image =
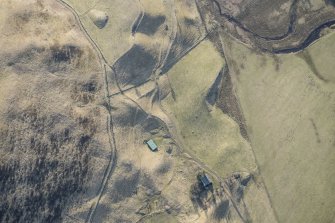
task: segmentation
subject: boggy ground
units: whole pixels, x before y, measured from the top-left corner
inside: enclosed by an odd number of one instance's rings
[[[255,47],[264,52],[277,53],[287,53],[299,51],[311,44],[314,40],[318,38],[322,29],[331,26],[335,24],[335,14],[334,5],[329,2],[324,0],[308,1],[285,0],[277,1],[260,0],[254,1],[245,0],[237,1],[213,0],[199,0],[199,9],[204,16],[206,22],[208,27],[215,25],[220,26],[236,38],[247,44]]]

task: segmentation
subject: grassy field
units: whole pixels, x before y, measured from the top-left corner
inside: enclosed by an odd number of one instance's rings
[[[335,51],[335,47],[331,47],[333,44],[335,40],[335,36],[333,33],[332,35],[328,35],[323,38],[322,41],[319,41],[309,47],[307,51],[309,54],[313,62],[312,64],[316,69],[320,76],[321,76],[326,80],[335,82],[334,68],[335,69],[334,59]]]
[[[333,195],[335,186],[334,170],[335,164],[334,142],[335,126],[335,98],[334,93],[335,87],[333,82],[324,80],[317,75],[314,68],[318,69],[326,79],[334,79],[332,56],[335,48],[331,41],[335,37],[335,33],[323,38],[307,49],[310,55],[307,61],[304,53],[274,56],[257,53],[237,42],[228,38],[224,39],[226,54],[229,59],[228,64],[233,77],[233,83],[236,89],[247,124],[248,131],[259,166],[280,222],[331,222],[335,219],[334,212],[335,200]]]
[[[74,0],[66,0],[65,2],[69,3],[78,13],[83,24],[94,41],[98,44],[107,60],[111,64],[125,53],[132,45],[131,30],[132,24],[140,13],[139,6],[137,2],[127,0],[105,1],[90,1],[86,0],[82,1]],[[89,15],[90,9],[95,9],[107,13],[108,17],[108,22],[104,28],[100,29],[94,25]]]
[[[176,125],[181,142],[186,149],[219,173],[222,176],[226,176],[235,171],[251,171],[255,168],[255,164],[251,150],[248,144],[244,141],[239,132],[239,128],[235,122],[215,107],[209,108],[206,104],[205,100],[206,94],[224,65],[224,61],[209,41],[204,41],[197,47],[173,67],[168,73],[173,90],[175,94],[175,101],[171,95],[162,101],[163,108],[165,108]]]

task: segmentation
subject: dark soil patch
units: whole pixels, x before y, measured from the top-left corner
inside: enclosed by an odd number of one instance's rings
[[[159,130],[163,130],[165,126],[166,125],[159,120],[159,119],[152,117],[148,118],[147,119],[144,123],[143,121],[141,128],[142,127],[144,132],[159,132]]]
[[[226,114],[235,120],[238,124],[240,128],[241,135],[246,139],[249,140],[246,127],[245,121],[243,115],[241,111],[238,103],[239,103],[234,93],[230,75],[228,68],[229,67],[225,67],[222,72],[223,72],[222,84],[221,91],[218,98],[217,102],[217,106]]]
[[[85,92],[95,92],[97,89],[97,82],[95,81],[91,81],[87,83],[85,83],[81,86],[81,90]]]
[[[326,4],[332,4],[330,5],[335,6],[335,0],[325,0]]]
[[[163,164],[159,166],[159,168],[155,171],[159,174],[162,175],[168,173],[171,168],[172,164],[169,162],[164,162]]]
[[[229,200],[225,200],[221,202],[215,209],[213,214],[213,218],[216,220],[220,220],[224,219],[227,215],[229,211]]]
[[[144,15],[137,29],[137,32],[143,33],[147,35],[151,35],[155,34],[159,27],[165,22],[166,18],[165,16],[160,15],[156,16],[152,16],[148,14],[144,14]]]
[[[183,21],[186,26],[195,26],[197,24],[195,20],[187,18],[186,17]]]
[[[115,109],[113,111],[113,120],[121,126],[131,126],[133,127],[147,119],[148,115],[147,113],[137,107],[133,104],[122,102],[121,103],[117,105]]]
[[[137,187],[139,183],[140,177],[140,172],[138,171],[129,176],[121,177],[123,176],[118,177],[113,184],[111,195],[112,202],[116,203],[121,201],[127,198],[132,196],[136,191]]]
[[[221,71],[218,75],[213,84],[209,90],[206,96],[206,102],[213,106],[216,102],[219,96],[220,90],[220,88],[222,84],[223,71]]]
[[[89,80],[87,81],[76,81],[72,87],[71,96],[72,99],[77,102],[81,102],[83,104],[87,104],[95,101],[96,98],[98,94],[96,93],[101,89],[101,85],[98,84],[96,80]]]
[[[108,218],[109,212],[110,214],[112,210],[111,209],[108,205],[103,204],[99,204],[95,212],[94,222],[97,223],[107,222],[106,221],[107,216]]]
[[[141,178],[140,184],[144,187],[148,189],[150,189],[155,192],[157,189],[153,180],[150,176],[144,173]]]
[[[52,73],[66,69],[66,65],[70,65],[71,63],[74,67],[78,66],[79,62],[78,60],[83,54],[83,52],[81,48],[77,46],[71,45],[61,45],[63,46],[57,45],[55,45],[50,48],[50,54],[48,58],[47,58],[45,62],[48,66],[48,70]]]
[[[148,80],[152,73],[156,63],[156,58],[152,54],[145,50],[142,46],[138,45],[134,45],[131,49],[120,58],[114,65],[114,69],[116,73],[116,77],[117,81],[121,88],[127,85],[132,85],[136,86],[141,84]]]

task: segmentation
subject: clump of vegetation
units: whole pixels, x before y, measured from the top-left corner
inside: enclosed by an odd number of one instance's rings
[[[205,210],[208,208],[211,203],[215,202],[214,191],[212,186],[208,187],[210,188],[205,188],[201,182],[200,178],[202,174],[198,174],[197,176],[197,180],[196,182],[192,184],[190,191],[191,199],[193,203],[196,207],[199,207]]]
[[[326,3],[330,4],[334,6],[335,6],[335,0],[326,0]]]
[[[234,197],[238,202],[240,202],[244,195],[244,190],[248,184],[251,179],[252,176],[250,175],[244,176],[244,177],[239,174],[240,173],[236,173],[234,174],[226,180],[226,184],[228,185],[229,189]]]
[[[213,215],[214,219],[219,220],[223,219],[229,215],[229,200],[225,200],[221,202],[220,202],[218,206],[215,209]]]
[[[140,178],[140,173],[141,172],[137,171],[136,172],[130,175],[131,176],[117,178],[114,184],[113,185],[111,196],[112,201],[116,203],[117,202],[119,202],[127,198],[132,196],[136,191]]]
[[[45,222],[59,222],[61,219],[62,211],[70,199],[83,190],[86,182],[89,171],[90,155],[90,146],[92,142],[92,134],[83,129],[75,120],[72,120],[60,114],[43,115],[37,108],[32,107],[21,111],[13,111],[9,114],[7,119],[10,124],[0,129],[0,136],[2,140],[0,143],[0,153],[2,158],[0,164],[0,192],[1,196],[0,209],[0,222],[32,222],[36,221]]]
[[[156,171],[157,173],[161,175],[164,174],[168,173],[171,169],[171,165],[173,165],[169,162],[165,162],[161,164]]]
[[[67,66],[71,65],[73,68],[77,68],[81,65],[80,60],[83,56],[84,52],[83,51],[80,47],[73,45],[70,44],[66,45],[57,45],[57,44],[50,47],[50,51],[45,63],[48,64],[47,68],[49,72],[54,73],[60,71],[66,70]]]

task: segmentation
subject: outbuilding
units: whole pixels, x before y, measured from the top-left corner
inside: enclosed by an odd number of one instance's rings
[[[200,180],[202,184],[205,189],[209,189],[212,185],[212,183],[209,177],[205,174],[204,173],[201,177],[200,175]]]
[[[148,145],[148,146],[151,151],[157,151],[158,149],[158,147],[155,142],[151,139],[147,141],[144,142]]]

